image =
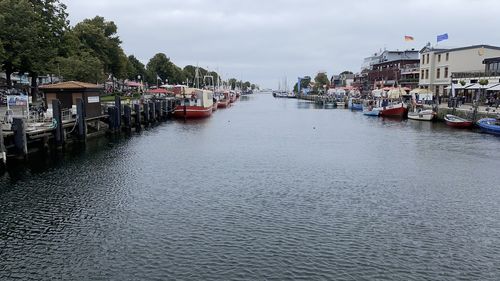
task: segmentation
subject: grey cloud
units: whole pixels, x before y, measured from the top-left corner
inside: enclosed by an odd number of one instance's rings
[[[500,45],[500,35],[496,30],[499,23],[496,11],[500,10],[500,2],[493,0],[449,0],[435,1],[431,0],[347,1],[299,1],[248,0],[236,1],[225,0],[215,1],[189,0],[152,0],[134,1],[70,0],[66,2],[72,25],[83,19],[99,15],[117,23],[125,51],[136,56],[146,63],[155,53],[164,52],[178,65],[195,64],[213,69],[219,68],[220,73],[253,81],[266,87],[276,87],[278,80],[287,75],[289,81],[295,81],[296,76],[315,75],[318,70],[326,70],[329,74],[338,73],[344,70],[358,71],[363,58],[382,48],[395,49],[420,48],[428,42],[434,43],[436,34],[448,32],[451,37],[446,44],[457,46],[482,43]],[[403,35],[415,36],[415,42],[409,43],[403,41]]]

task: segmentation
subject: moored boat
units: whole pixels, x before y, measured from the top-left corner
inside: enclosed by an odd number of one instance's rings
[[[218,108],[225,108],[229,106],[230,102],[230,97],[229,92],[225,92],[219,95],[220,98],[218,104]]]
[[[446,114],[444,118],[446,124],[449,126],[457,128],[467,128],[472,126],[473,124],[473,122],[457,116],[449,114]]]
[[[181,118],[202,118],[211,116],[213,109],[213,95],[212,91],[195,89],[191,88],[186,88],[188,89],[183,89],[184,92],[181,99],[174,109],[174,116]]]
[[[349,108],[352,110],[363,110],[363,105],[360,99],[355,98],[351,98],[349,101]]]
[[[375,108],[365,108],[367,109],[363,109],[363,114],[369,116],[379,116],[380,112],[379,109]]]
[[[408,118],[414,120],[426,121],[430,121],[434,119],[435,115],[435,112],[431,110],[419,110],[421,111],[409,112],[408,113]]]
[[[406,116],[407,112],[407,107],[404,103],[400,102],[400,103],[393,104],[378,108],[380,112],[380,116],[385,117],[397,117],[402,118]]]
[[[484,118],[477,121],[477,124],[481,130],[483,132],[500,136],[500,119],[494,118]]]

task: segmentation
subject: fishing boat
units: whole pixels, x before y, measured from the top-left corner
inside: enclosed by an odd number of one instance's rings
[[[435,112],[431,110],[417,110],[419,111],[409,112],[408,113],[408,118],[414,120],[426,121],[430,121],[434,119],[435,115]]]
[[[230,96],[229,94],[230,99],[230,103],[232,103],[236,102],[237,98],[236,93],[233,91],[231,91],[229,92]]]
[[[407,112],[407,108],[406,104],[405,104],[401,102],[397,103],[388,105],[378,108],[380,112],[380,116],[385,117],[397,117],[402,118],[406,116]]]
[[[484,118],[477,121],[477,125],[480,127],[481,131],[487,133],[496,135],[500,136],[500,119],[494,118]]]
[[[212,91],[207,90],[203,90],[191,88],[184,88],[180,100],[174,109],[174,115],[175,117],[192,119],[190,118],[202,118],[211,116],[213,109],[213,95]]]
[[[219,97],[218,108],[225,108],[229,106],[230,102],[230,96],[229,92],[225,91],[225,92],[219,94]]]
[[[473,122],[457,116],[449,114],[445,115],[444,119],[447,125],[452,127],[459,128],[468,128],[472,126],[473,124]]]

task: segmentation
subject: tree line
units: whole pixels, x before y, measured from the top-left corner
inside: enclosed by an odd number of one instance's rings
[[[141,80],[150,84],[157,85],[158,78],[171,84],[193,83],[195,74],[195,66],[189,65],[182,68],[174,64],[165,53],[156,53],[145,65],[133,55],[126,55],[121,46],[122,42],[117,34],[118,27],[115,23],[99,16],[90,19],[86,19],[70,27],[66,5],[58,0],[0,0],[0,47],[0,59],[1,67],[6,75],[6,83],[8,87],[12,87],[11,74],[16,72],[29,75],[32,79],[32,95],[36,98],[38,76],[49,73],[67,80],[74,80],[92,83],[102,83],[110,77],[118,79]],[[243,82],[233,78],[228,81],[232,87],[255,88],[250,82]],[[216,82],[219,76],[216,72],[199,68],[199,76],[211,75]]]

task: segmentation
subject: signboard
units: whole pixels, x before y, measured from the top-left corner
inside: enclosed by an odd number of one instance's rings
[[[27,107],[29,102],[29,98],[28,96],[18,95],[14,95],[10,96],[7,96],[7,102],[8,106],[25,106]]]
[[[99,103],[100,101],[99,96],[89,96],[88,99],[88,103]]]

